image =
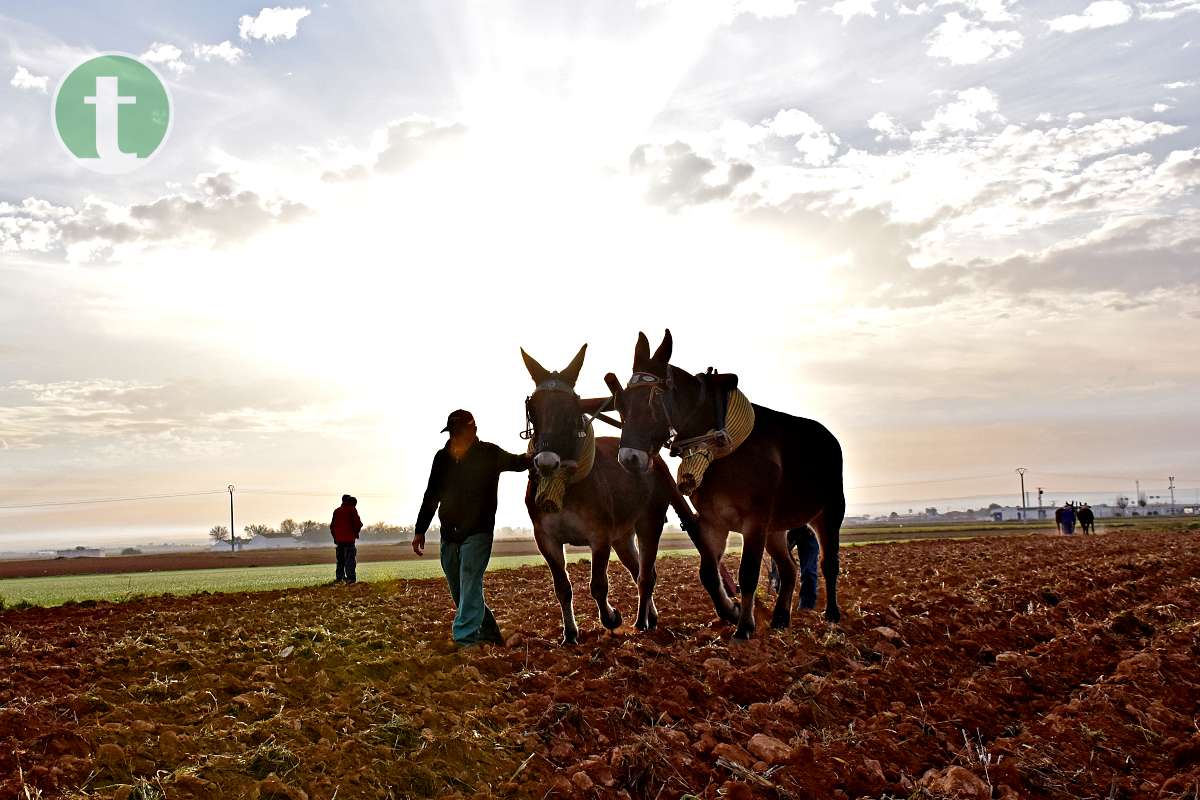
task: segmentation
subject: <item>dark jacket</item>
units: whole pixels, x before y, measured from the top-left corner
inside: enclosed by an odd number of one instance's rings
[[[358,538],[363,525],[355,506],[346,503],[334,510],[330,527],[334,541],[340,544],[354,543]]]
[[[424,536],[436,510],[440,521],[442,541],[460,543],[469,536],[481,534],[491,535],[494,529],[499,475],[503,472],[527,470],[530,464],[529,456],[510,454],[495,444],[476,440],[458,462],[450,453],[449,443],[435,454],[426,491],[416,524],[416,535]]]

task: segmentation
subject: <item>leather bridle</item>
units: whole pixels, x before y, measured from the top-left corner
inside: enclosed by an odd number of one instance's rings
[[[679,431],[682,426],[674,424],[677,413],[673,415],[675,384],[668,367],[667,377],[663,378],[645,371],[637,371],[632,374],[626,386],[626,391],[645,389],[649,390],[648,403],[652,414],[666,422],[668,429],[668,435],[662,446],[667,446],[674,457],[680,454],[676,451],[680,445],[694,445],[701,439],[708,438],[708,434],[679,441]],[[704,408],[708,393],[707,381],[700,380],[701,394],[696,405],[683,420],[683,426],[692,421],[698,413]]]
[[[540,392],[552,392],[568,394],[578,403],[580,399],[578,395],[570,385],[556,377],[551,377],[536,386],[533,394],[525,399],[526,425],[520,436],[523,440],[533,440],[537,434],[535,427],[533,409],[533,397]],[[611,406],[612,402],[611,398],[590,415],[581,412],[578,419],[576,433],[577,439],[585,439],[588,435],[589,430],[596,417]]]

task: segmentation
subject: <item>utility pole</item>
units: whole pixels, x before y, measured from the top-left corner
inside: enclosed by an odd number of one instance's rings
[[[1037,491],[1038,497],[1038,501],[1039,519],[1044,519],[1043,504],[1043,498],[1044,490],[1042,487],[1038,487]]]
[[[230,497],[230,525],[231,547],[231,552],[236,554],[236,529],[234,523],[234,492],[235,486],[231,484],[227,486]]]
[[[1027,516],[1028,501],[1024,483],[1024,478],[1027,468],[1022,467],[1015,469],[1020,478],[1021,496],[1021,509],[1019,515],[1019,520],[1025,520]]]
[[[1168,477],[1169,482],[1169,486],[1171,505],[1171,514],[1173,515],[1176,513],[1175,508],[1175,477],[1173,476]]]

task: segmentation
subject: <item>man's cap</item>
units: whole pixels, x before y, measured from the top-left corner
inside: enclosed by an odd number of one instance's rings
[[[441,432],[448,432],[461,425],[474,421],[473,415],[469,411],[462,409],[457,409],[450,414],[447,418],[446,425]]]

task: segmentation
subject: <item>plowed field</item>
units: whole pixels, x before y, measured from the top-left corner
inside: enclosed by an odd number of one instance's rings
[[[1176,530],[1068,538],[1049,536],[875,545],[843,551],[843,624],[833,629],[811,612],[797,613],[789,630],[769,631],[763,605],[756,640],[736,646],[729,627],[716,622],[691,556],[660,559],[657,632],[602,631],[586,586],[587,564],[571,566],[582,642],[569,650],[558,646],[560,619],[546,568],[532,567],[488,574],[489,600],[510,637],[509,645],[456,652],[447,639],[452,610],[443,582],[432,580],[90,604],[0,612],[0,797],[204,798],[605,797],[861,798],[898,797],[1200,798],[1200,533]],[[614,604],[632,621],[636,600],[630,577],[612,565]]]

